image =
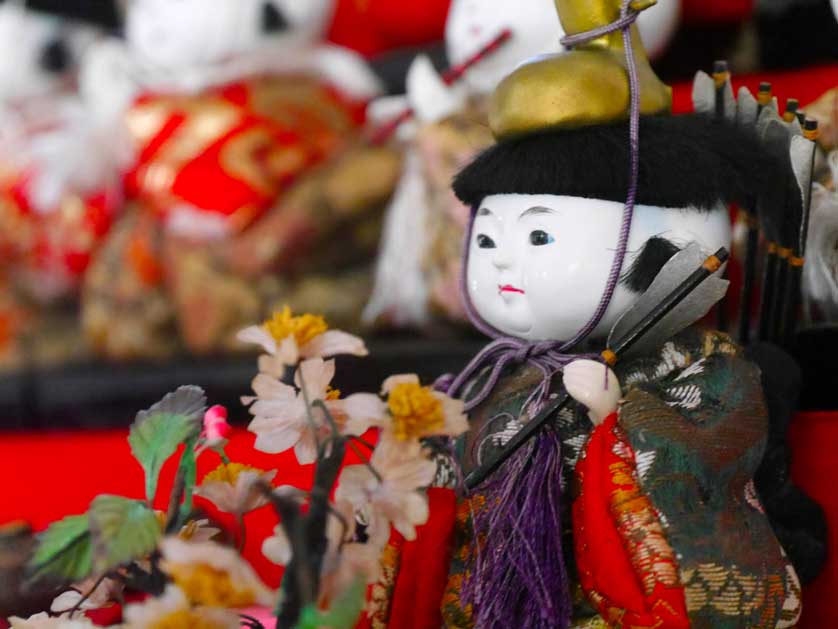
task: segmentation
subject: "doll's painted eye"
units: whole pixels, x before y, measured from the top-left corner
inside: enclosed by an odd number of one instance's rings
[[[488,236],[484,234],[478,234],[477,239],[477,244],[479,248],[489,249],[492,248],[496,248],[495,242]]]
[[[267,1],[262,8],[262,30],[266,33],[277,33],[288,29],[289,25],[285,17],[279,9],[271,3]]]
[[[529,239],[531,244],[535,246],[543,246],[555,242],[555,238],[546,232],[542,230],[536,230],[530,233]]]
[[[41,52],[41,57],[40,62],[43,69],[54,74],[58,74],[67,71],[71,63],[71,52],[66,42],[60,38],[56,38],[48,43]]]

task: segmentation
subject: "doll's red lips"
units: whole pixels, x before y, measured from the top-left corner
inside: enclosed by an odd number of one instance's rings
[[[511,285],[499,285],[499,292],[509,292],[521,294],[525,294],[525,291]]]

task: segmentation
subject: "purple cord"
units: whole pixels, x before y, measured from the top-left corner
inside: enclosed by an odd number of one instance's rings
[[[487,480],[480,490],[485,505],[472,513],[474,558],[466,570],[461,595],[462,604],[472,605],[474,626],[496,629],[509,627],[566,629],[571,623],[572,605],[562,543],[562,466],[561,439],[553,428],[547,428],[505,462],[501,473]],[[461,280],[461,290],[467,314],[477,329],[494,339],[456,378],[450,376],[440,379],[437,386],[453,395],[459,392],[485,367],[491,367],[488,379],[479,393],[469,399],[465,409],[471,410],[488,396],[508,364],[526,362],[538,367],[544,376],[523,407],[530,412],[541,407],[548,397],[552,376],[581,355],[564,353],[589,336],[601,321],[610,303],[619,280],[625,258],[634,210],[639,172],[639,84],[629,28],[638,15],[629,9],[630,0],[623,0],[620,19],[611,25],[564,39],[565,45],[576,45],[622,28],[631,93],[631,177],[619,240],[605,292],[590,321],[569,341],[546,341],[531,343],[505,336],[481,318],[468,297],[465,273],[474,220],[473,212],[468,229]]]
[[[466,568],[461,591],[462,605],[473,605],[473,626],[483,629],[566,629],[570,624],[572,602],[563,550],[562,506],[563,502],[561,440],[555,430],[545,430],[504,464],[504,473],[491,477],[480,491],[485,500],[481,509],[472,504],[471,515],[474,539],[474,554]]]
[[[486,399],[496,385],[506,365],[528,363],[540,369],[544,378],[524,405],[534,416],[547,401],[552,377],[571,362],[583,358],[598,359],[599,355],[568,353],[571,349],[586,339],[601,322],[610,304],[617,287],[625,261],[636,201],[639,175],[639,128],[640,106],[639,82],[630,29],[640,13],[630,9],[630,0],[623,0],[620,18],[614,23],[585,32],[564,37],[560,43],[571,48],[618,30],[622,30],[630,90],[630,183],[624,211],[618,244],[604,293],[593,315],[586,325],[568,341],[551,341],[530,342],[507,336],[482,319],[469,298],[466,277],[467,262],[473,230],[475,211],[472,212],[466,235],[460,284],[461,296],[467,316],[476,328],[494,340],[471,361],[458,376],[445,375],[436,382],[437,388],[453,396],[461,394],[464,386],[486,367],[492,365],[487,381],[478,393],[470,397],[465,406],[466,411],[472,410]]]

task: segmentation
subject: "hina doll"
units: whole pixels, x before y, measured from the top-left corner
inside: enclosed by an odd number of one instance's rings
[[[505,29],[510,35],[509,40],[470,65],[459,81],[449,86],[444,83],[427,57],[419,55],[408,72],[406,96],[381,98],[370,107],[370,117],[377,122],[385,121],[407,106],[413,110],[413,121],[402,125],[398,132],[398,143],[404,146],[405,158],[401,180],[389,207],[377,270],[375,288],[365,313],[368,322],[400,327],[425,326],[433,320],[446,319],[464,323],[466,317],[457,297],[461,245],[469,211],[451,192],[450,182],[456,172],[493,141],[487,123],[486,104],[488,96],[500,80],[521,62],[535,55],[558,50],[561,31],[550,0],[534,0],[523,5],[493,0],[453,0],[444,31],[448,57],[454,66],[466,63]]]
[[[378,265],[375,290],[365,313],[368,323],[432,329],[443,322],[467,323],[467,318],[458,298],[461,245],[470,210],[452,193],[450,183],[455,173],[492,142],[487,116],[488,101],[498,82],[524,61],[537,55],[559,52],[563,33],[550,0],[533,0],[524,4],[493,0],[453,0],[445,28],[446,53],[451,67],[469,66],[459,81],[446,85],[426,56],[419,56],[408,72],[406,96],[389,97],[373,104],[370,115],[375,119],[385,118],[407,105],[414,111],[414,122],[400,130],[400,140],[405,146],[405,166],[402,179],[388,211],[388,221]],[[662,53],[679,24],[680,1],[672,0],[655,6],[640,17],[639,26],[644,41],[650,42],[656,53]],[[480,50],[505,30],[510,38],[474,62]]]
[[[690,325],[647,340],[643,351],[623,358],[613,368],[596,359],[618,320],[645,299],[654,300],[659,279],[683,252],[699,250],[708,255],[731,241],[727,204],[748,202],[772,181],[790,181],[791,173],[762,149],[753,131],[700,115],[670,115],[670,91],[652,72],[632,21],[637,15],[616,0],[555,1],[571,52],[539,57],[520,66],[496,88],[488,113],[497,142],[458,174],[453,191],[471,209],[464,260],[463,301],[474,325],[495,340],[458,376],[442,378],[437,386],[465,400],[471,430],[457,442],[447,474],[442,464],[431,497],[431,516],[415,541],[406,542],[395,534],[383,558],[382,580],[373,590],[368,620],[372,626],[413,627],[661,627],[730,628],[795,626],[801,609],[799,582],[763,511],[752,481],[765,447],[769,427],[759,370],[726,335]],[[511,440],[564,389],[579,405],[559,413],[517,451],[506,452]],[[461,482],[506,455],[505,462],[477,485]],[[704,304],[683,322],[699,320],[709,307]]]
[[[0,4],[0,290],[4,294],[0,302],[0,360],[15,354],[22,360],[19,346],[30,331],[34,341],[45,338],[44,329],[70,330],[62,302],[75,297],[90,256],[109,228],[119,205],[117,174],[91,150],[86,160],[77,159],[80,150],[92,148],[89,140],[90,124],[77,90],[77,76],[83,55],[111,24],[108,11],[88,9],[83,22],[73,1],[43,12],[36,2],[9,0]],[[30,357],[39,350],[28,342]],[[79,338],[73,331],[65,336]],[[54,314],[62,323],[51,320]]]
[[[0,222],[3,228],[0,238],[0,259],[21,269],[26,277],[25,288],[46,299],[74,288],[90,251],[86,244],[102,235],[102,224],[114,205],[107,199],[111,182],[100,176],[92,158],[84,168],[59,163],[69,157],[64,148],[84,132],[83,111],[79,105],[76,78],[82,57],[100,34],[107,16],[91,14],[89,25],[59,14],[42,13],[31,8],[27,2],[10,0],[0,5],[0,87]]]
[[[170,336],[176,327],[186,347],[195,352],[219,351],[234,346],[234,332],[247,321],[265,316],[274,298],[292,301],[287,280],[330,264],[349,264],[369,253],[377,238],[368,216],[387,199],[397,165],[386,151],[344,158],[338,171],[330,165],[359,137],[366,102],[378,93],[379,83],[360,57],[346,50],[320,43],[333,7],[329,0],[302,3],[292,0],[217,0],[208,11],[203,0],[131,0],[126,7],[126,42],[103,45],[89,63],[89,84],[104,86],[98,107],[127,133],[135,157],[126,177],[126,194],[131,212],[114,230],[87,277],[82,314],[87,335],[99,352],[118,357],[164,353],[177,345]],[[370,162],[381,174],[373,182],[358,175]],[[330,245],[337,232],[345,236],[339,248]],[[319,175],[317,184],[304,184]]]

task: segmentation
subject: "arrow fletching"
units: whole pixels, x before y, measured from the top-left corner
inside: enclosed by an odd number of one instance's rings
[[[692,243],[670,259],[635,305],[622,315],[612,329],[607,344],[612,347],[642,320],[694,272],[696,268],[700,267],[706,258],[698,244]],[[643,338],[625,352],[621,358],[629,357],[649,351],[663,339],[671,338],[705,316],[725,295],[730,284],[714,273],[705,280],[645,334]]]

